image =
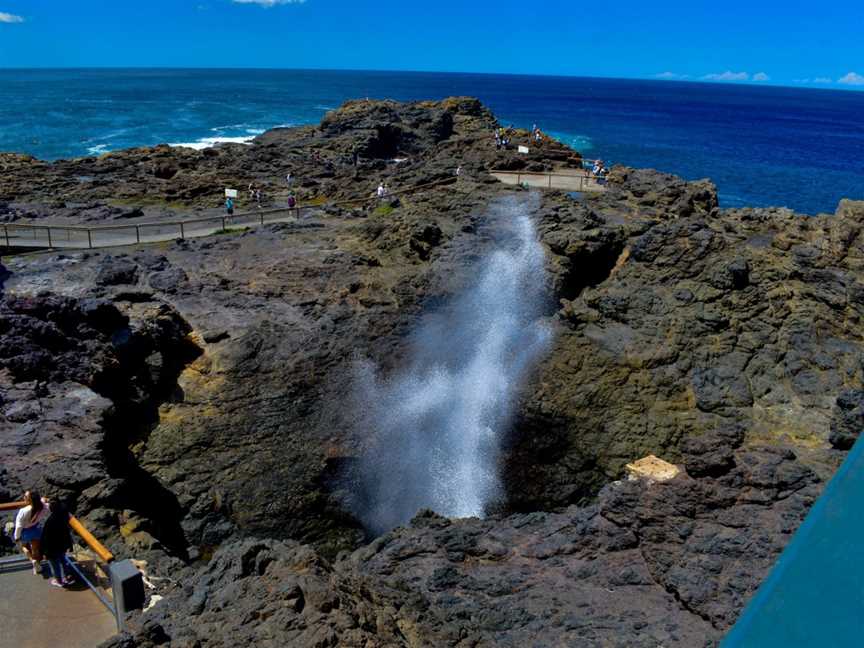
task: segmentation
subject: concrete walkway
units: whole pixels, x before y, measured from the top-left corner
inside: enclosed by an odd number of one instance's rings
[[[35,576],[29,567],[15,571],[0,571],[0,648],[93,648],[116,633],[115,618],[86,586],[77,584],[67,589],[61,589],[50,586],[47,576]]]
[[[295,214],[286,209],[269,212],[249,212],[228,217],[216,216],[208,218],[180,221],[119,224],[115,226],[84,227],[78,226],[19,224],[4,225],[0,231],[0,246],[20,248],[85,249],[172,241],[181,238],[195,238],[209,236],[225,229],[258,227],[269,224],[294,222],[298,220]],[[308,213],[304,213],[303,218],[309,217]]]

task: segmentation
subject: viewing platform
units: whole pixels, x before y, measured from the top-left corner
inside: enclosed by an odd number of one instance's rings
[[[575,169],[563,169],[558,171],[546,172],[538,172],[499,170],[493,170],[489,172],[500,181],[506,184],[526,186],[534,188],[553,189],[581,192],[602,192],[606,190],[604,178],[594,176],[590,171]]]
[[[73,515],[69,517],[69,528],[87,548],[79,554],[65,556],[64,571],[74,577],[74,582],[62,588],[50,585],[48,560],[42,560],[39,574],[34,574],[30,560],[19,552],[0,559],[0,648],[93,648],[122,630],[125,612],[142,607],[144,602],[143,576],[129,560],[116,561],[114,555],[91,534]],[[25,506],[25,502],[0,503],[0,512],[13,512]]]

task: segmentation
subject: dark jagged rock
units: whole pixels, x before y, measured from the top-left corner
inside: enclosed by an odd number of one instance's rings
[[[576,644],[588,646],[714,646],[770,566],[790,529],[798,524],[817,493],[813,474],[796,469],[793,456],[768,449],[737,450],[739,468],[729,469],[721,479],[679,477],[668,483],[618,482],[605,487],[592,507],[489,519],[453,521],[422,511],[408,528],[396,530],[330,565],[307,548],[268,541],[245,541],[220,550],[206,569],[177,589],[132,627],[138,639],[146,642],[154,626],[175,645],[229,646],[238,643],[259,643],[276,637],[286,645],[312,645],[316,637],[338,646],[498,646]],[[742,482],[747,485],[746,498],[737,497]],[[122,639],[107,645],[120,648]]]
[[[149,613],[130,620],[133,633],[113,645],[218,646],[222,645],[469,646],[575,643],[602,646],[714,646],[743,607],[860,431],[864,340],[860,331],[864,291],[861,205],[845,201],[834,216],[804,217],[782,209],[721,209],[710,181],[691,183],[659,172],[615,167],[604,193],[573,197],[547,191],[533,217],[547,254],[548,323],[555,333],[554,345],[526,386],[501,463],[507,496],[488,520],[448,521],[429,512],[366,545],[362,525],[344,510],[343,476],[361,451],[349,403],[357,357],[369,358],[386,374],[404,362],[407,335],[420,315],[463,287],[503,226],[488,205],[504,197],[519,200],[526,192],[499,184],[487,172],[492,168],[535,169],[582,165],[579,153],[547,139],[536,145],[515,129],[514,141],[532,146],[528,155],[494,149],[495,118],[475,99],[456,98],[435,103],[351,102],[314,127],[270,130],[249,146],[222,146],[200,152],[163,146],[48,164],[25,156],[0,155],[2,219],[48,218],[77,223],[124,218],[177,216],[178,207],[217,205],[224,187],[258,183],[275,196],[289,171],[302,200],[368,197],[382,180],[393,190],[443,181],[376,209],[353,203],[325,208],[303,221],[111,254],[38,255],[10,261],[2,312],[2,435],[15,440],[1,456],[0,491],[15,493],[30,482],[74,498],[87,520],[118,554],[147,558],[156,572],[179,581]],[[670,482],[619,482],[624,465],[649,454],[682,464],[684,471]]]

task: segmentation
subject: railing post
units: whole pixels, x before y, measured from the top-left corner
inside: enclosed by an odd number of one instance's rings
[[[137,225],[135,225],[136,235],[136,243],[140,243],[140,227]]]
[[[225,230],[226,228],[226,218],[223,216],[221,220],[222,222],[222,230]]]
[[[259,214],[260,218],[260,223],[263,227],[264,223],[264,213],[262,212]]]
[[[48,242],[48,247],[51,248],[54,246],[52,244],[51,229],[49,225],[48,227],[46,227]]]
[[[184,239],[185,237],[184,223],[181,220],[180,225],[180,229],[181,239]]]
[[[552,176],[551,172],[548,176],[548,188],[551,188],[552,186]]]
[[[11,249],[8,227],[4,225],[4,230],[6,245],[7,249]]]
[[[88,245],[91,250],[93,248],[92,237],[92,230],[88,228],[87,231],[88,241]]]

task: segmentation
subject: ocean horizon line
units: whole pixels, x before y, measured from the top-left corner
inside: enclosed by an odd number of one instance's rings
[[[477,77],[499,77],[617,81],[654,83],[663,85],[672,84],[722,87],[767,88],[814,91],[841,92],[864,92],[864,86],[832,87],[765,81],[718,81],[698,79],[645,77],[578,75],[513,72],[467,71],[394,69],[344,68],[315,67],[305,68],[254,66],[111,66],[62,66],[0,67],[0,74],[7,72],[56,72],[67,71],[90,72],[108,71],[117,72],[129,71],[134,72],[162,71],[193,72],[197,71],[226,72],[248,71],[253,72],[283,72],[394,74]]]

